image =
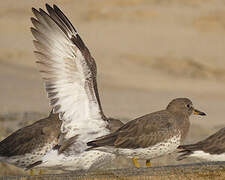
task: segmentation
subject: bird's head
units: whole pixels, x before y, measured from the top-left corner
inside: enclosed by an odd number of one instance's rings
[[[183,113],[189,115],[189,116],[193,114],[198,115],[204,116],[206,115],[205,113],[198,110],[193,107],[193,105],[192,101],[187,98],[177,98],[175,99],[174,99],[168,104],[167,109],[168,110],[173,113]]]

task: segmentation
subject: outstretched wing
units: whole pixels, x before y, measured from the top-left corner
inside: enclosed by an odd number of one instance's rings
[[[35,54],[38,60],[39,69],[43,77],[47,94],[54,113],[59,113],[59,116],[62,121],[61,132],[65,134],[65,138],[68,139],[75,135],[86,132],[94,133],[98,131],[106,130],[107,125],[101,106],[97,89],[96,76],[96,64],[88,49],[71,23],[59,8],[55,5],[51,8],[47,3],[46,6],[48,13],[41,9],[38,10],[31,8],[36,18],[30,18],[35,28],[31,28],[32,33],[36,40],[34,40],[34,44],[37,50]]]

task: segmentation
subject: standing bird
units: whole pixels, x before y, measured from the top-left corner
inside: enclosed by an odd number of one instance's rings
[[[0,142],[0,161],[15,165],[20,168],[24,168],[26,170],[31,169],[38,164],[38,163],[45,154],[52,149],[58,144],[58,138],[60,134],[60,127],[62,123],[59,119],[57,114],[50,113],[49,117],[40,120],[30,125],[20,129],[16,131]]]
[[[208,161],[225,161],[225,128],[222,128],[214,134],[205,139],[194,144],[184,145],[179,146],[178,149],[182,149],[180,150],[182,151],[178,152],[182,154],[178,156],[177,160],[182,160],[189,157],[193,157],[200,158],[204,159]]]
[[[195,114],[204,116],[206,114],[193,108],[193,104],[189,99],[185,98],[177,98],[170,102],[165,110],[163,110],[151,113],[133,120],[125,124],[114,132],[101,137],[99,137],[95,140],[88,142],[89,150],[96,149],[105,152],[109,152],[117,155],[121,155],[129,158],[134,157],[137,159],[152,159],[164,155],[171,153],[176,150],[178,146],[182,143],[188,132],[190,124],[189,117],[191,114]]]

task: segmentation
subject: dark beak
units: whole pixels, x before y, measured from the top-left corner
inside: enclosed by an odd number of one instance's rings
[[[205,113],[200,111],[196,109],[193,109],[193,114],[195,115],[206,116],[206,114]]]

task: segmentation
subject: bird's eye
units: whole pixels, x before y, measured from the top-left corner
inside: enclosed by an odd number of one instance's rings
[[[192,106],[189,104],[187,104],[187,107],[190,108]]]

